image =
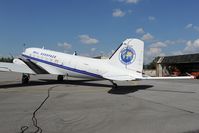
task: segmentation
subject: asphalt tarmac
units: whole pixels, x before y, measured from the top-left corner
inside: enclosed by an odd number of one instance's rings
[[[199,80],[150,80],[130,82],[118,82],[119,87],[116,89],[112,89],[112,84],[108,81],[93,81],[81,79],[68,78],[62,83],[57,82],[55,76],[44,75],[38,76],[31,76],[30,84],[25,86],[21,84],[21,76],[20,74],[0,72],[0,133],[21,133],[21,126],[27,126],[22,129],[25,133],[34,132],[38,129],[44,133],[195,133],[199,132]],[[36,110],[38,108],[48,95],[48,89],[50,96],[43,104],[40,109]],[[33,120],[38,127],[37,129],[33,124],[32,119],[33,111],[36,111]]]

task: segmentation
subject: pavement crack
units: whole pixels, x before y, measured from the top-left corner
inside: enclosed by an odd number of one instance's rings
[[[140,98],[136,97],[136,98],[141,99],[145,101],[151,102],[157,104],[165,106],[179,110],[185,112],[192,114],[198,114],[198,113],[188,110],[177,107],[165,104],[159,102],[155,102],[151,100]]]
[[[38,122],[36,116],[37,112],[41,109],[44,104],[48,99],[50,97],[50,93],[54,87],[55,88],[59,86],[60,85],[55,85],[57,86],[53,86],[49,88],[48,88],[47,92],[47,96],[37,108],[33,113],[32,116],[32,122],[33,126],[37,129],[34,131],[32,132],[34,133],[42,133],[42,129],[38,124]],[[21,128],[21,132],[19,133],[25,133],[29,128],[29,126],[22,126]]]

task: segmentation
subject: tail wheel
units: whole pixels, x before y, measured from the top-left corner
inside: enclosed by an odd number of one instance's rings
[[[108,80],[113,84],[113,88],[115,89],[119,86],[111,80]]]
[[[63,81],[64,80],[64,76],[62,75],[58,75],[57,78],[58,81]]]

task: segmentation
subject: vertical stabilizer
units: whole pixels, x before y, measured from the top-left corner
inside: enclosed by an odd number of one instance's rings
[[[143,62],[144,46],[144,42],[138,39],[126,39],[118,48],[109,59],[110,60],[110,64],[114,65],[114,66],[130,70],[135,71],[139,73],[142,73],[143,67]]]

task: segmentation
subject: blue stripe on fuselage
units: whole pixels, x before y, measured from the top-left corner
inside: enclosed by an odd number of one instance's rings
[[[92,73],[86,71],[73,68],[67,66],[61,65],[54,63],[44,60],[29,56],[28,56],[24,54],[21,55],[23,56],[30,59],[40,62],[53,66],[64,69],[74,72],[86,75],[98,78],[102,78],[102,76]]]

